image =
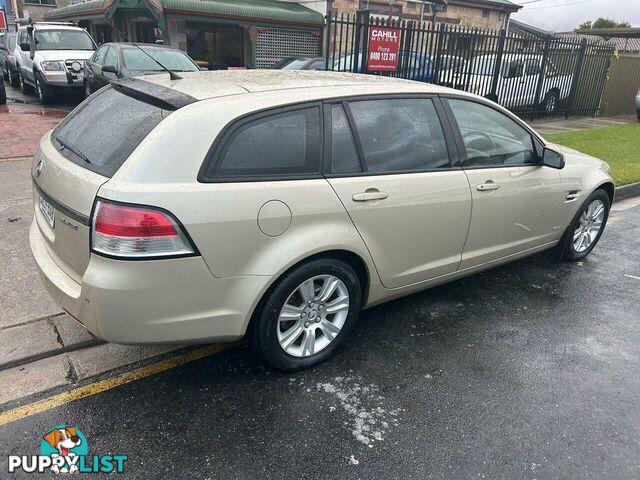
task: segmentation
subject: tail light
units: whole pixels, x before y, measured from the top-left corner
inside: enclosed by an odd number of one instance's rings
[[[111,257],[135,259],[145,259],[196,255],[196,250],[186,233],[177,220],[169,212],[156,208],[144,206],[126,205],[111,202],[100,199],[96,203],[92,220],[91,247],[93,252]]]

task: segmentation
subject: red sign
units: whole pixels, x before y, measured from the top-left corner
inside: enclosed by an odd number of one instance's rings
[[[372,71],[376,71],[393,72],[397,71],[401,35],[400,29],[394,28],[371,26],[369,30],[369,46],[367,60],[367,70]]]
[[[0,30],[6,30],[7,28],[7,23],[5,14],[4,10],[0,9]]]

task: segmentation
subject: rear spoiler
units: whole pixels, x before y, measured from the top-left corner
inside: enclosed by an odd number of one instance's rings
[[[198,100],[191,96],[170,88],[165,87],[136,78],[130,78],[112,82],[112,87],[121,93],[141,101],[158,107],[167,110],[177,110]]]

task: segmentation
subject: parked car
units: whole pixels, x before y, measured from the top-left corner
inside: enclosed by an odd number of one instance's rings
[[[26,94],[35,92],[38,96],[41,103],[46,105],[54,102],[58,90],[82,90],[85,59],[86,61],[95,51],[95,43],[86,30],[69,23],[51,22],[39,22],[19,27],[17,34],[17,43],[14,53],[18,70],[21,89]]]
[[[640,85],[638,85],[635,100],[635,104],[637,116],[639,121],[640,121]]]
[[[539,55],[509,54],[502,57],[496,92],[497,100],[503,105],[509,106],[510,108],[532,106],[536,103],[536,95],[537,85],[542,67],[543,56]],[[451,86],[458,89],[484,96],[491,94],[492,85],[495,69],[496,55],[484,55],[476,57],[467,63],[454,78]],[[559,74],[551,62],[546,63],[540,98],[540,106],[544,111],[553,112],[558,108],[560,102],[569,96],[573,74]]]
[[[424,82],[433,82],[433,77],[432,70],[428,56],[417,52],[402,52],[399,59],[397,76],[407,79]],[[341,72],[354,72],[361,66],[365,64],[366,59],[363,59],[363,54],[361,50],[357,56],[352,53],[343,54],[335,58],[332,63],[331,70]]]
[[[272,69],[297,70],[324,70],[326,65],[326,59],[323,57],[295,56],[287,57],[278,62],[277,62],[270,67]]]
[[[164,70],[156,61],[173,71],[178,72],[199,71],[200,67],[185,53],[175,48],[153,44],[137,44],[140,49],[130,43],[104,43],[86,62],[84,85],[85,96],[89,96],[93,92],[115,80],[155,73]]]
[[[598,159],[547,142],[509,111],[483,98],[434,85],[373,76],[329,72],[254,70],[239,72],[193,72],[174,82],[166,74],[116,81],[93,95],[41,139],[33,162],[35,216],[30,231],[30,245],[47,290],[63,309],[98,337],[120,344],[231,341],[249,334],[264,360],[285,371],[305,368],[328,358],[346,338],[361,309],[550,249],[567,260],[581,260],[593,250],[604,229],[615,188],[607,165]]]
[[[16,33],[0,33],[0,70],[5,81],[9,81],[12,86],[16,87],[19,85],[18,72],[15,59],[14,52],[16,44]]]
[[[448,55],[443,55],[439,58],[441,63],[437,64],[437,57],[433,56],[428,57],[430,66],[434,72],[437,65],[438,69],[437,82],[434,76],[433,80],[434,83],[444,83],[450,81],[457,72],[464,66],[465,62],[463,57]]]

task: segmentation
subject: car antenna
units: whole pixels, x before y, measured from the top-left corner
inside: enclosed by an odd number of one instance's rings
[[[137,48],[150,58],[157,64],[165,71],[169,74],[171,80],[178,80],[183,78],[176,73],[166,67],[162,64],[156,59],[138,45],[132,41],[122,32],[111,22],[110,24],[111,28],[115,30],[119,34],[129,43]]]

